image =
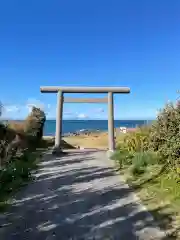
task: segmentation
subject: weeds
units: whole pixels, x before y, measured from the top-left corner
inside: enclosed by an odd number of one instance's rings
[[[122,167],[126,165],[131,165],[132,163],[133,153],[128,152],[128,150],[126,149],[119,149],[119,150],[115,152],[111,158],[116,161],[116,162],[120,168],[124,168]]]
[[[7,199],[23,185],[31,179],[32,176],[31,171],[36,168],[36,161],[38,157],[37,148],[41,145],[45,145],[45,142],[42,143],[42,133],[45,120],[46,120],[44,112],[39,109],[34,107],[32,111],[25,121],[21,122],[12,123],[5,125],[0,123],[0,208],[3,206]]]
[[[0,171],[0,192],[1,192],[0,196],[0,200],[1,204],[6,199],[18,189],[31,179],[32,175],[31,174],[32,169],[36,169],[36,161],[38,157],[38,155],[37,154],[33,154],[27,151],[26,151],[20,154],[20,156],[16,156],[16,158],[12,161],[4,166]]]
[[[179,221],[173,221],[180,223],[180,213],[179,209],[180,199],[180,101],[175,105],[171,103],[167,105],[160,111],[156,120],[152,125],[146,127],[138,128],[135,132],[126,134],[124,138],[117,145],[117,151],[113,157],[115,158],[117,163],[121,164],[121,172],[125,177],[128,182],[139,194],[140,191],[140,198],[147,201],[151,208],[152,201],[155,206],[156,206],[168,203],[169,208],[175,220],[178,214]]]
[[[132,166],[130,170],[131,170],[131,174],[134,176],[140,175],[144,173],[145,173],[145,169],[146,171],[145,166],[142,166],[138,164],[136,164]]]

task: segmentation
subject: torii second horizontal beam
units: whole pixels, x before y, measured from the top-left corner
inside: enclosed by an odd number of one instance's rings
[[[108,99],[107,97],[103,98],[78,98],[64,97],[63,100],[64,103],[108,103]]]
[[[57,93],[58,91],[62,91],[64,93],[108,93],[108,92],[125,94],[130,93],[130,88],[126,87],[74,87],[56,86],[43,86],[39,88],[42,93]]]

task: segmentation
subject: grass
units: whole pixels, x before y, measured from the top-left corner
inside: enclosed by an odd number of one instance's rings
[[[137,176],[133,175],[129,167],[125,166],[119,170],[126,180],[130,186],[134,189],[136,193],[143,203],[152,214],[162,230],[166,231],[168,235],[168,239],[180,239],[180,185],[177,181],[177,179],[174,174],[174,173],[163,168],[163,165],[157,164],[147,166],[146,172],[143,172]]]
[[[39,161],[41,155],[40,152],[36,152],[32,153],[26,153],[26,156],[22,156],[22,158],[16,160],[11,163],[10,163],[3,169],[0,172],[0,212],[3,212],[10,205],[11,199],[14,195],[20,188],[28,183],[32,178],[31,172],[37,168],[37,164]]]
[[[63,140],[67,142],[69,144],[75,147],[80,146],[80,147],[89,148],[95,148],[104,149],[108,149],[108,133],[106,132],[93,132],[95,133],[91,133],[88,135],[82,134],[78,136],[72,136],[64,137]],[[116,143],[119,143],[125,136],[125,134],[117,134]],[[115,131],[117,131],[116,129]]]
[[[0,173],[0,212],[4,212],[11,205],[11,201],[13,197],[21,188],[29,183],[29,181],[34,180],[32,179],[32,175],[31,173],[37,169],[38,165],[43,153],[50,147],[54,144],[54,140],[50,139],[44,140],[46,139],[43,139],[37,148],[33,151],[28,151],[26,155],[21,158],[16,160],[11,163],[5,168],[6,172],[4,174],[1,170]],[[13,169],[16,169],[16,172],[13,172]],[[14,175],[14,178],[11,177]]]
[[[160,153],[150,151],[152,148],[152,140],[149,136],[148,127],[145,132],[143,129],[137,131],[132,134],[126,134],[124,139],[120,139],[118,143],[118,150],[115,155],[116,162],[119,168],[120,175],[123,175],[128,184],[129,184],[141,200],[143,204],[147,207],[148,211],[152,214],[162,230],[164,230],[168,235],[166,239],[180,239],[180,178],[169,163],[169,161],[165,160]],[[169,148],[165,150],[172,152],[172,150],[169,146]],[[166,163],[166,165],[162,164]]]
[[[108,148],[108,134],[106,133],[91,133],[89,136],[87,135],[82,134],[78,136],[72,136],[64,137],[63,140],[65,140],[67,143],[76,147],[78,146],[86,148]]]

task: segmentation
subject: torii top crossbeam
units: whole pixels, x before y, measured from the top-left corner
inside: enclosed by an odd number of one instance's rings
[[[58,86],[43,86],[39,88],[42,93],[58,93],[56,92],[61,91],[65,93],[106,93],[110,92],[115,93],[122,93],[120,94],[126,93],[124,94],[130,93],[130,88],[126,87],[76,87]]]

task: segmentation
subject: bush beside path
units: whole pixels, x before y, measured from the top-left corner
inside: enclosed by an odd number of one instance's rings
[[[137,128],[135,132],[126,134],[119,140],[116,152],[112,158],[116,161],[117,166],[121,175],[123,175],[127,182],[136,192],[140,198],[158,222],[160,227],[168,233],[168,239],[180,239],[180,207],[179,209],[180,201],[180,101],[175,104],[170,103],[161,110],[156,120],[151,125]]]
[[[42,140],[42,134],[44,123],[46,119],[44,112],[37,108],[33,107],[31,112],[24,122],[20,122],[0,123],[0,211],[4,211],[5,208],[9,205],[14,194],[31,179],[31,172],[36,169],[38,161],[41,157],[41,153],[38,149],[43,146],[45,141]]]

